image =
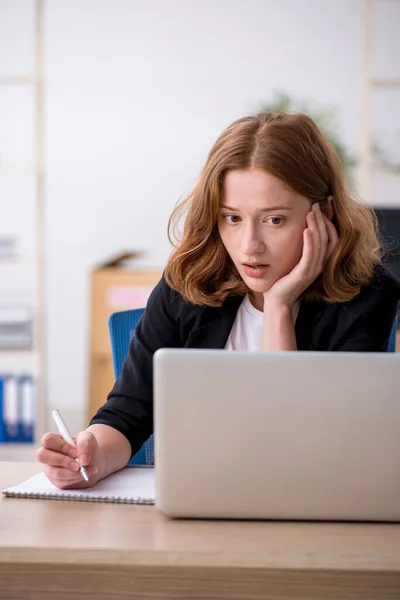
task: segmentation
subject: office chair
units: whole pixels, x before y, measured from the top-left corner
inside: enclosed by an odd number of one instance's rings
[[[110,315],[109,320],[109,326],[111,341],[112,355],[115,379],[117,379],[121,372],[123,364],[128,352],[130,342],[135,334],[135,329],[144,312],[144,308],[117,312]],[[129,461],[128,465],[147,466],[154,464],[154,445],[153,434],[149,439],[144,443],[142,447]]]
[[[388,350],[388,352],[396,352],[396,338],[398,326],[398,316],[396,316],[394,322],[389,341]]]

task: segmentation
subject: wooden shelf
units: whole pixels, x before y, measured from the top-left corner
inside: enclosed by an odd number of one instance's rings
[[[37,444],[14,444],[0,443],[0,461],[22,461],[33,462],[37,460],[36,455]]]
[[[34,76],[13,76],[9,75],[11,76],[0,76],[0,85],[31,85],[36,83],[36,80]]]
[[[374,87],[385,88],[400,88],[400,78],[373,78],[371,79],[371,83]]]
[[[34,348],[27,349],[13,348],[6,348],[0,347],[0,356],[6,354],[10,354],[15,355],[20,354],[25,355],[29,355],[37,353],[37,350]]]

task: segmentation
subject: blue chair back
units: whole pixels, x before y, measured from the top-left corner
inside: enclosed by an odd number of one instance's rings
[[[110,333],[114,373],[116,380],[121,372],[124,361],[128,353],[130,341],[134,338],[136,326],[144,312],[144,308],[117,312],[110,315],[109,320],[109,329]],[[153,434],[149,439],[144,443],[142,447],[130,460],[128,464],[133,465],[149,466],[154,464],[154,445]]]
[[[398,318],[396,315],[395,319],[391,333],[390,340],[389,338],[388,352],[396,352],[396,338],[398,326]]]

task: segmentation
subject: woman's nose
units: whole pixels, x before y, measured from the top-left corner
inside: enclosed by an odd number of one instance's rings
[[[249,228],[243,233],[243,237],[241,245],[241,250],[243,255],[250,257],[250,256],[264,252],[266,247],[264,242],[261,237],[257,232],[256,228]]]

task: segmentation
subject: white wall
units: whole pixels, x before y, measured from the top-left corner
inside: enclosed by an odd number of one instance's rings
[[[230,121],[256,109],[278,89],[339,109],[342,136],[351,148],[356,148],[359,125],[362,0],[201,0],[48,0],[45,5],[46,195],[47,295],[48,391],[49,403],[76,417],[76,426],[83,426],[83,410],[87,388],[89,273],[93,265],[124,248],[139,248],[149,251],[143,265],[163,266],[170,251],[165,232],[167,219],[176,201],[195,179],[215,138]]]

